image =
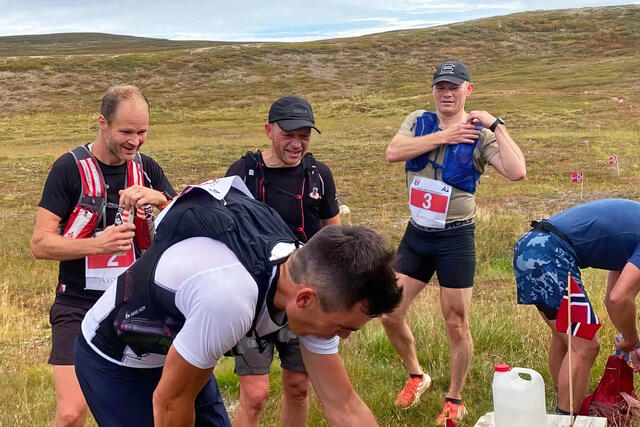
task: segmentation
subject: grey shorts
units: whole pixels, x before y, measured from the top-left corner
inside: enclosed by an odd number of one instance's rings
[[[281,363],[281,368],[293,371],[302,372],[306,372],[300,350],[299,339],[289,332],[287,328],[264,337],[266,345],[261,353],[256,342],[250,338],[246,338],[241,341],[238,346],[241,354],[235,357],[235,373],[240,376],[245,375],[264,375],[269,373],[271,364],[274,356],[274,348],[277,349]]]

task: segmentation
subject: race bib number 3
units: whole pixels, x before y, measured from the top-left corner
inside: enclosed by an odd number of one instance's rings
[[[445,228],[447,210],[452,190],[451,186],[439,181],[423,177],[415,176],[412,182],[410,190],[410,198],[409,203],[413,220],[419,225],[434,228]]]

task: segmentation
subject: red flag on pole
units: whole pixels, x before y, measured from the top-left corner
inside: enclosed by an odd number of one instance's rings
[[[581,172],[575,172],[577,173],[573,173],[571,177],[571,181],[574,182],[581,183],[583,180],[583,173]]]
[[[572,277],[570,277],[571,299],[571,328],[569,328],[568,322],[569,300],[566,288],[564,291],[561,305],[556,320],[556,330],[560,332],[591,340],[601,325],[587,297]]]

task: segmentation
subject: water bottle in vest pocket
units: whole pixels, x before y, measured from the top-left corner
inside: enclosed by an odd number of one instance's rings
[[[462,190],[473,194],[476,189],[476,184],[481,175],[475,168],[473,158],[473,154],[477,147],[479,140],[471,144],[462,143],[452,145],[448,145],[446,150],[442,168],[442,180],[446,183]],[[477,127],[478,131],[483,128]]]

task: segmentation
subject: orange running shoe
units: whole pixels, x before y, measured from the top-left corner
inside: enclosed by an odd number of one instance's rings
[[[461,420],[467,413],[466,409],[463,405],[461,400],[457,399],[452,399],[446,398],[441,414],[437,417],[436,421],[436,425],[443,425],[447,419],[454,420]]]
[[[431,377],[424,372],[422,378],[418,377],[410,377],[406,382],[404,387],[396,399],[395,404],[403,409],[407,409],[417,404],[422,393],[427,389],[428,389],[431,383]]]

